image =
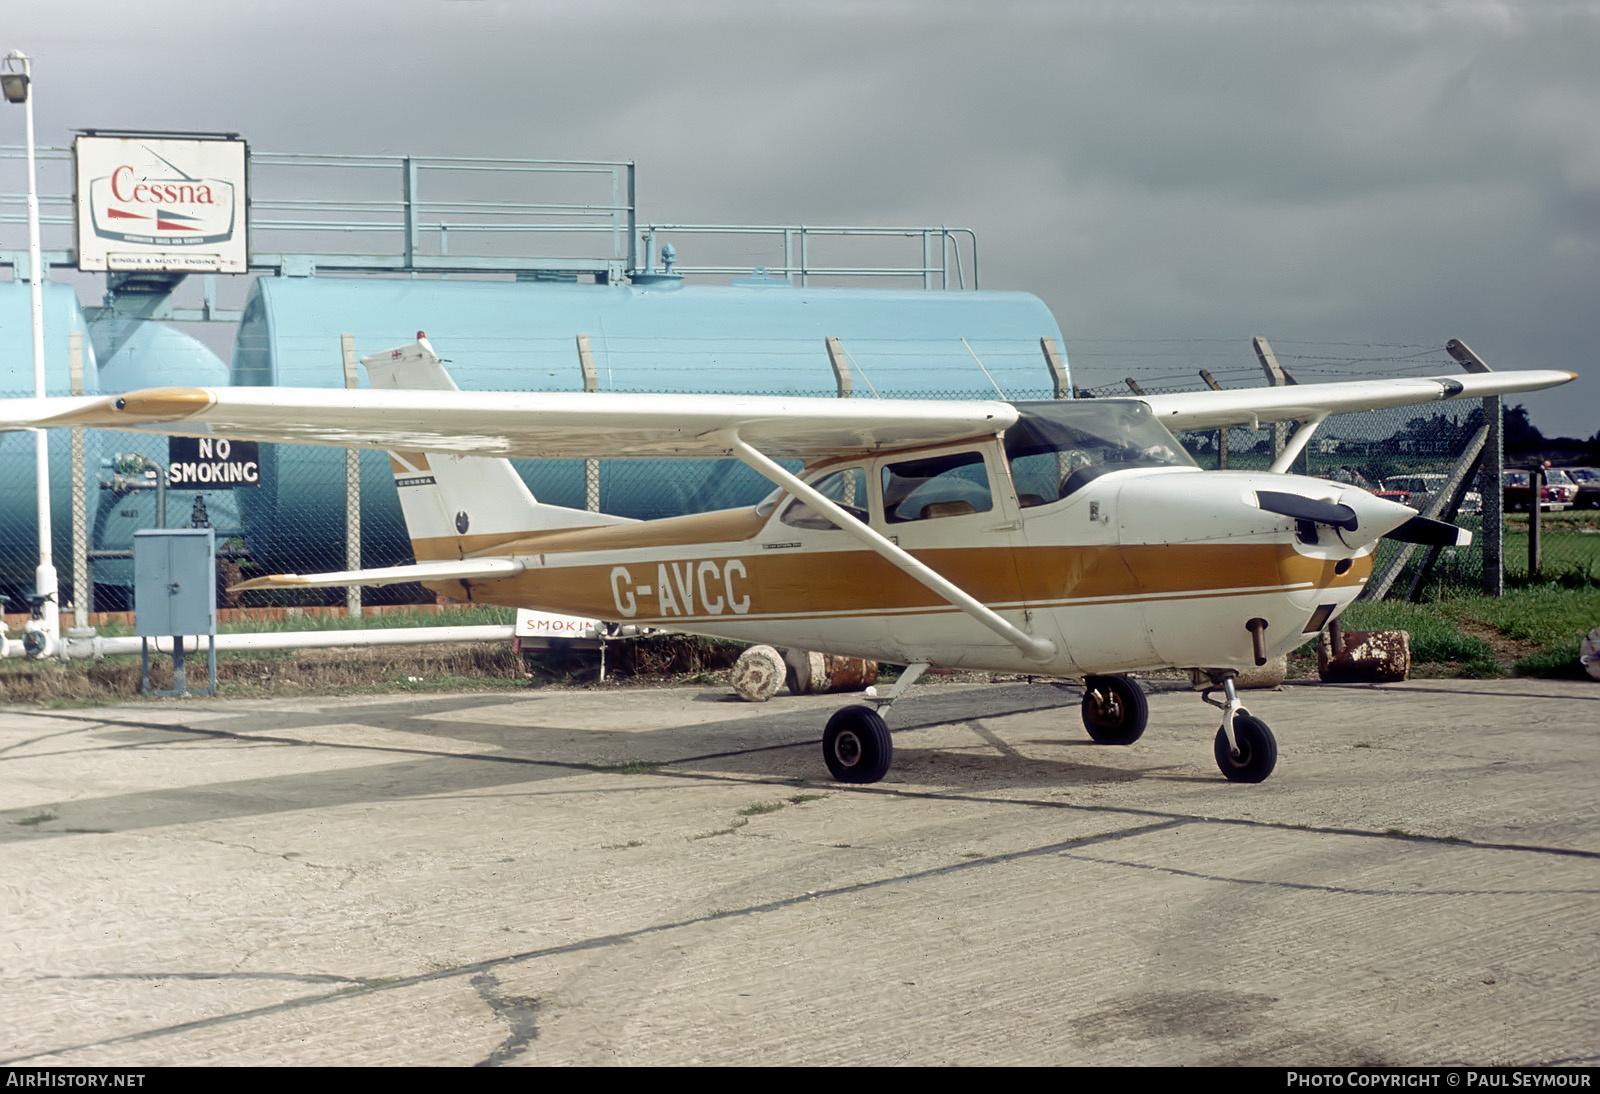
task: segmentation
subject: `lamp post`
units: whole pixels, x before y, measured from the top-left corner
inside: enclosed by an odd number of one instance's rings
[[[28,215],[32,332],[35,396],[42,399],[46,394],[43,330],[42,271],[31,87],[31,60],[20,51],[14,50],[5,56],[0,81],[6,101],[24,105],[28,176]],[[39,599],[23,642],[30,657],[52,657],[59,648],[58,577],[53,563],[50,503],[47,431],[35,429],[39,562],[36,571],[36,595]]]

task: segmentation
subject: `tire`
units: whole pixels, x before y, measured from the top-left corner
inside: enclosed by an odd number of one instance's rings
[[[835,781],[849,783],[874,783],[882,779],[890,767],[893,749],[891,735],[884,720],[875,709],[859,705],[844,708],[833,715],[827,723],[823,740],[824,761]]]
[[[1217,765],[1227,779],[1234,782],[1257,783],[1264,781],[1274,770],[1277,759],[1277,745],[1274,735],[1264,722],[1248,714],[1240,713],[1235,718],[1233,727],[1239,750],[1237,756],[1232,752],[1226,732],[1219,728],[1214,743],[1214,751]]]
[[[1097,743],[1107,745],[1130,745],[1142,736],[1148,722],[1148,706],[1146,696],[1138,684],[1127,675],[1087,677],[1085,681],[1086,690],[1082,701],[1081,712],[1083,723],[1091,738]],[[1096,702],[1096,693],[1100,693],[1102,701]]]

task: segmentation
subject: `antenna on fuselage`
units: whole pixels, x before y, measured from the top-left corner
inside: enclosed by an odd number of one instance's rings
[[[1002,400],[1007,399],[1003,391],[973,350],[963,336],[960,340],[969,353],[973,358],[997,392]]]

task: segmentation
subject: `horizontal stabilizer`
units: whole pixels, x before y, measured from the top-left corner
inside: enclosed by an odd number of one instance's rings
[[[1385,538],[1426,546],[1466,546],[1472,542],[1472,535],[1470,531],[1445,522],[1417,516],[1385,534]]]
[[[246,581],[231,588],[244,591],[256,589],[334,587],[354,585],[369,585],[374,586],[435,580],[464,580],[506,578],[521,573],[525,568],[524,563],[508,558],[489,558],[469,560],[428,562],[398,566],[307,575],[289,573],[265,576]]]

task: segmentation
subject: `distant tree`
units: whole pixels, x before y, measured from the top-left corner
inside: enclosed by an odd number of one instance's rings
[[[1524,405],[1519,405],[1506,409],[1504,416],[1504,447],[1509,451],[1535,451],[1544,447],[1546,440],[1543,434],[1531,421],[1530,414]]]

